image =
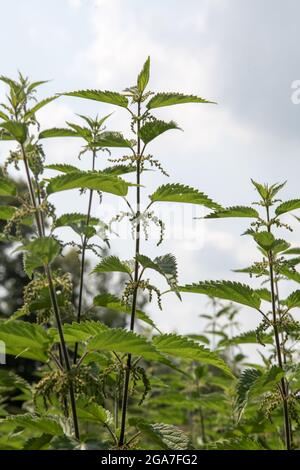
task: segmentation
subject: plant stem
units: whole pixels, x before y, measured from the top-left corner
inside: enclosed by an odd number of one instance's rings
[[[271,249],[268,253],[269,269],[270,277],[271,299],[272,307],[273,327],[275,340],[277,359],[279,367],[283,370],[283,364],[281,347],[277,321],[276,301],[275,288],[274,271],[273,262],[274,262],[272,250]],[[286,380],[284,377],[281,377],[280,384],[283,404],[284,424],[285,438],[286,450],[291,450],[292,438],[290,420],[288,406],[288,388]],[[268,232],[271,233],[269,207],[266,207],[267,212]]]
[[[136,189],[136,221],[137,219],[135,238],[135,256],[134,279],[134,287],[131,312],[130,327],[130,331],[134,331],[135,320],[136,312],[139,275],[139,267],[138,256],[140,252],[140,176],[141,171],[140,165],[141,141],[139,135],[140,127],[141,105],[138,101],[137,124],[137,146],[136,181],[137,186]],[[119,447],[123,446],[125,441],[126,419],[127,412],[128,396],[130,377],[132,355],[128,354],[127,358],[124,383],[122,403],[121,420],[121,425],[119,441]]]
[[[52,306],[54,313],[60,340],[60,345],[66,371],[69,372],[71,368],[70,366],[70,362],[65,340],[63,330],[60,312],[57,300],[56,292],[53,283],[51,269],[49,264],[45,264],[44,267],[45,273],[48,281],[49,291]],[[38,234],[41,239],[44,235],[44,224],[41,213],[37,205],[33,186],[30,174],[30,171],[24,145],[21,143],[21,148],[25,169],[31,202],[35,210],[35,216]],[[74,390],[72,383],[70,383],[70,388],[69,392],[70,396],[70,400],[75,436],[78,440],[80,438],[76,407]]]
[[[77,322],[80,323],[81,319],[82,305],[83,291],[84,281],[85,259],[87,241],[89,236],[85,235],[84,236],[82,247],[81,263],[80,270],[80,277],[79,296],[78,303],[77,318]],[[93,190],[91,189],[89,193],[89,198],[87,215],[86,222],[86,227],[88,227],[90,222],[93,196]],[[78,343],[75,343],[73,363],[76,364],[77,360],[78,352]],[[93,150],[92,161],[92,172],[95,168],[96,150]]]

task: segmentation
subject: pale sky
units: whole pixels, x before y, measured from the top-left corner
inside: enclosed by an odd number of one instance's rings
[[[156,112],[156,116],[166,120],[174,119],[185,131],[165,133],[150,149],[171,175],[170,181],[183,183],[197,188],[225,206],[250,204],[255,198],[250,182],[250,177],[262,182],[289,181],[282,198],[299,198],[300,106],[292,103],[292,83],[300,77],[299,31],[300,5],[297,0],[163,0],[42,0],[0,0],[1,22],[0,38],[1,60],[0,74],[14,77],[19,69],[33,80],[52,79],[40,90],[42,98],[56,92],[91,88],[121,90],[133,84],[146,56],[151,55],[151,71],[150,88],[154,91],[177,91],[192,93],[218,102],[217,106],[192,104],[166,108]],[[150,255],[174,252],[178,260],[181,284],[211,279],[232,279],[250,283],[246,277],[230,272],[234,268],[243,267],[257,258],[252,240],[240,236],[247,226],[247,221],[194,221],[192,217],[204,215],[200,207],[177,208],[161,205],[156,207],[178,232],[156,250],[154,241],[142,244],[144,253]],[[127,113],[121,109],[68,97],[59,99],[39,113],[43,127],[62,126],[66,120],[77,120],[73,113],[102,114],[115,110],[108,124],[109,129],[120,130],[129,135]],[[149,310],[161,329],[187,333],[201,331],[202,323],[197,316],[203,312],[204,300],[201,296],[185,295],[183,304],[170,296],[164,300],[164,312],[160,312],[154,303]],[[79,141],[63,141],[46,142],[47,162],[64,162],[88,168],[88,157],[78,164]],[[59,194],[53,197],[60,213],[86,209],[86,200],[78,198],[78,191]],[[113,252],[127,259],[133,255],[133,240],[120,238],[112,243]],[[244,308],[240,317],[244,329],[256,327],[258,320],[257,314]],[[104,207],[94,207],[94,214],[105,218],[107,206],[124,209],[116,198],[104,197]],[[157,185],[168,181],[158,174],[149,174],[144,194],[151,193]],[[289,239],[300,245],[300,227],[293,223],[296,229]],[[0,158],[4,158],[7,146],[1,145]],[[171,219],[169,209],[175,212]],[[0,87],[1,98],[5,89]]]

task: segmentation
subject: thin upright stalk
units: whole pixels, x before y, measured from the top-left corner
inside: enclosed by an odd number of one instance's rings
[[[47,276],[50,297],[52,306],[54,313],[58,331],[60,340],[60,346],[66,371],[69,372],[71,369],[69,357],[65,340],[63,330],[60,312],[57,300],[56,292],[54,287],[51,269],[49,264],[45,264],[44,267],[46,278]],[[41,212],[38,207],[36,201],[34,190],[32,183],[28,161],[23,144],[21,144],[21,148],[25,169],[29,193],[32,204],[35,210],[35,217],[38,234],[40,238],[44,236],[44,224]],[[74,434],[78,440],[80,436],[79,431],[74,390],[73,385],[71,382],[69,391],[70,397],[70,402],[74,428]]]
[[[140,252],[140,231],[141,227],[140,220],[140,192],[141,156],[141,141],[139,136],[140,126],[141,107],[140,102],[138,102],[137,123],[137,151],[136,174],[136,217],[135,246],[135,251],[134,282],[134,287],[131,312],[130,327],[130,331],[134,331],[136,313],[139,276],[139,267],[138,256]],[[124,445],[126,425],[126,421],[128,398],[132,355],[128,354],[127,358],[124,382],[121,417],[121,425],[119,441],[119,447]]]
[[[283,363],[279,332],[278,330],[277,317],[276,300],[275,289],[274,266],[273,267],[274,262],[272,250],[268,251],[268,255],[270,280],[272,312],[273,328],[275,340],[276,352],[278,365],[283,371]],[[283,407],[284,423],[285,439],[286,449],[291,450],[292,443],[292,439],[291,426],[288,407],[288,388],[286,380],[283,376],[280,381],[280,385],[282,397]],[[266,207],[267,211],[268,232],[271,233],[270,222],[269,207]]]
[[[84,235],[82,246],[81,262],[80,267],[80,278],[79,293],[78,304],[77,317],[77,321],[79,324],[81,320],[82,306],[83,294],[84,280],[85,262],[86,248],[88,239],[88,235]],[[88,227],[90,222],[92,205],[93,195],[93,190],[91,189],[89,193],[89,198],[87,215],[86,222],[86,227]],[[73,361],[75,365],[77,361],[78,351],[78,343],[75,344]],[[95,168],[96,150],[93,150],[92,161],[92,172]]]

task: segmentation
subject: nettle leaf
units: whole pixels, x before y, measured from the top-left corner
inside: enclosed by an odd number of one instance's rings
[[[8,220],[12,217],[16,210],[16,208],[11,206],[8,206],[0,205],[0,219],[3,220]],[[1,181],[0,183],[1,185]]]
[[[125,196],[128,191],[128,186],[132,186],[117,176],[106,175],[101,172],[92,172],[76,171],[55,177],[50,179],[47,188],[47,193],[50,194],[66,190],[75,189],[84,189],[84,188],[111,193],[120,196]]]
[[[71,96],[76,97],[93,100],[107,103],[127,108],[128,104],[128,99],[123,95],[119,93],[110,91],[90,90],[80,90],[78,91],[69,92],[65,93],[62,93],[62,95],[67,96]]]
[[[123,353],[130,353],[134,355],[141,356],[145,359],[163,362],[164,357],[157,350],[153,344],[149,342],[143,337],[133,332],[118,328],[109,328],[99,333],[89,341],[87,346],[88,350],[113,351]]]
[[[66,342],[86,341],[94,337],[98,334],[109,329],[109,327],[99,321],[87,320],[80,323],[73,322],[72,324],[64,324],[64,332]],[[53,336],[55,341],[59,341],[59,337],[56,330],[52,330]]]
[[[283,253],[286,255],[300,255],[300,247],[293,247],[288,249]]]
[[[5,424],[11,426],[12,429],[21,428],[31,431],[38,434],[48,434],[53,436],[60,435],[64,435],[63,430],[57,419],[49,416],[40,416],[30,413],[26,413],[22,415],[10,415],[5,418],[0,420],[0,424]]]
[[[93,142],[94,147],[117,147],[132,148],[133,144],[130,140],[124,138],[122,134],[119,132],[117,132],[106,131],[101,133],[101,136],[97,138],[98,139]]]
[[[290,269],[287,267],[286,267],[283,266],[279,268],[279,273],[284,276],[288,279],[292,280],[298,283],[300,283],[300,273],[294,269]]]
[[[272,233],[265,231],[261,232],[257,232],[253,234],[253,237],[254,239],[260,247],[267,251],[270,251],[273,247],[275,243],[275,238]]]
[[[58,98],[58,95],[55,96],[49,97],[48,97],[37,103],[31,109],[27,110],[24,116],[24,119],[27,120],[31,117],[39,110],[45,106],[49,103],[53,101]]]
[[[214,102],[203,99],[203,98],[192,95],[186,95],[179,93],[157,93],[150,99],[146,106],[148,109],[152,109],[160,107],[189,103],[206,103],[215,104]]]
[[[157,423],[152,424],[147,422],[143,420],[131,420],[131,423],[136,425],[137,428],[149,439],[156,445],[155,449],[159,448],[165,450],[186,450],[191,448],[191,441],[188,435],[187,435],[180,429],[174,426],[169,424]]]
[[[199,190],[180,184],[168,184],[160,186],[151,196],[149,196],[152,202],[175,202],[188,203],[200,205],[213,209],[219,209],[220,206],[203,193],[198,191]]]
[[[17,193],[17,188],[14,182],[9,179],[1,177],[0,178],[0,196],[15,196]]]
[[[228,366],[216,353],[209,350],[202,345],[200,345],[195,341],[185,336],[181,336],[174,334],[162,334],[153,338],[153,343],[157,349],[161,353],[177,357],[177,358],[186,359],[202,363],[209,364],[223,371],[227,376],[233,377],[233,374]]]
[[[70,173],[77,172],[75,171],[81,172],[81,169],[76,167],[72,165],[66,164],[51,164],[45,166],[45,169],[49,169],[57,171],[64,173]]]
[[[254,344],[258,343],[256,332],[255,330],[251,330],[246,332],[245,332],[231,338],[229,338],[221,339],[219,343],[218,342],[218,347],[227,347],[232,345],[247,344]],[[262,334],[264,335],[260,335],[261,342],[264,344],[273,344],[273,338],[272,334]]]
[[[32,257],[37,267],[41,266],[45,264],[49,264],[59,255],[61,251],[61,247],[58,241],[52,237],[40,237],[22,246],[17,251],[24,251],[28,253],[28,257]]]
[[[106,168],[102,170],[102,173],[110,175],[113,175],[118,176],[136,171],[136,166],[134,165],[127,165],[119,164],[121,165],[116,165],[109,167]]]
[[[48,348],[50,345],[50,339],[46,332],[41,325],[22,321],[15,321],[11,320],[11,321],[0,323],[0,340],[4,341],[7,353],[15,356],[19,356],[43,362],[47,362],[48,358],[47,353]]]
[[[138,76],[137,83],[138,91],[142,94],[144,91],[149,81],[150,73],[150,56],[148,56],[147,60],[146,60],[140,73]]]
[[[263,451],[261,450],[266,450],[259,442],[253,439],[246,437],[242,437],[238,438],[234,438],[223,440],[208,444],[205,447],[205,449],[210,450],[252,450],[250,451],[258,450]]]
[[[80,137],[76,131],[72,129],[66,128],[49,128],[51,129],[46,129],[39,133],[39,139],[49,138],[68,137]]]
[[[106,409],[100,405],[94,402],[90,402],[80,399],[82,400],[77,400],[76,404],[77,410],[77,414],[80,419],[91,422],[99,422],[103,424],[108,424],[111,420],[111,416],[110,411]]]
[[[113,272],[121,272],[126,273],[130,275],[132,271],[131,267],[125,262],[121,261],[117,256],[109,256],[107,257],[102,259],[102,261],[94,268],[92,272],[94,273]]]
[[[283,252],[289,248],[290,246],[290,244],[284,240],[282,239],[276,239],[272,247],[273,254],[277,254]]]
[[[0,127],[7,131],[16,141],[22,144],[26,141],[27,137],[27,127],[25,124],[15,121],[11,120],[0,124]]]
[[[148,257],[144,255],[137,255],[138,262],[142,265],[144,269],[152,269],[162,275],[166,280],[171,289],[175,291],[180,299],[177,287],[178,279],[177,264],[175,256],[169,253],[163,256],[159,256],[152,260]]]
[[[260,375],[252,385],[249,391],[249,398],[259,396],[269,391],[273,391],[276,386],[279,382],[282,377],[284,377],[284,372],[279,366],[273,365],[270,369]]]
[[[242,373],[237,383],[236,388],[236,408],[239,414],[238,418],[239,420],[245,407],[248,401],[248,397],[249,391],[251,387],[262,373],[256,369],[245,369]]]
[[[200,282],[197,284],[188,285],[184,286],[180,286],[179,289],[182,292],[195,293],[207,295],[211,297],[214,297],[232,301],[241,304],[254,308],[258,310],[260,307],[261,300],[258,294],[252,289],[248,286],[244,284],[239,283],[230,281],[209,281],[205,282]]]
[[[239,412],[239,419],[242,413],[250,399],[260,396],[268,392],[273,391],[276,386],[284,375],[284,371],[280,367],[273,365],[270,369],[265,372],[260,371],[255,369],[247,369],[242,373],[237,385],[237,398],[236,405]]]
[[[295,199],[288,201],[284,202],[278,206],[277,207],[275,210],[276,215],[278,216],[283,214],[300,208],[300,199]]]
[[[140,128],[139,135],[140,137],[145,144],[147,144],[163,133],[169,130],[174,129],[180,129],[177,124],[173,121],[167,122],[165,122],[161,120],[155,120],[147,122]]]
[[[94,321],[84,321],[80,323],[65,324],[64,327],[65,340],[68,342],[72,342],[83,341],[87,343],[87,350],[90,351],[112,352],[129,353],[140,356],[148,360],[155,360],[162,363],[169,364],[168,360],[155,348],[155,346],[144,337],[133,332],[120,328],[111,328],[100,322]],[[59,338],[56,330],[53,332],[54,340],[58,342]]]
[[[82,235],[86,235],[88,239],[97,234],[97,231],[95,227],[100,226],[104,236],[105,231],[108,230],[108,226],[104,223],[98,219],[94,217],[90,217],[88,225],[87,224],[87,218],[86,214],[74,213],[69,214],[64,214],[57,219],[56,219],[54,224],[54,228],[58,228],[60,227],[67,226],[73,229],[77,234]]]
[[[272,301],[271,292],[266,288],[259,288],[261,289],[256,289],[255,291],[259,296],[261,299],[267,302],[271,302]],[[266,273],[268,274],[267,270]]]
[[[249,218],[256,218],[260,217],[258,211],[250,207],[238,206],[234,206],[232,207],[226,208],[216,211],[205,216],[204,218],[208,219],[219,218],[235,218],[233,217],[242,218],[242,217]]]
[[[108,293],[104,293],[96,296],[93,300],[93,305],[99,307],[110,309],[121,313],[125,313],[129,315],[131,314],[131,305],[123,303],[119,298],[112,294]],[[137,318],[142,321],[149,325],[153,328],[160,333],[160,331],[155,324],[151,318],[145,313],[137,308],[136,313]]]
[[[300,290],[296,290],[289,295],[288,298],[281,302],[283,303],[283,304],[287,306],[289,310],[293,308],[300,307]]]

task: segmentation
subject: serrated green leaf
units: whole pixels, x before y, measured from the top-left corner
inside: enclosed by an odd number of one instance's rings
[[[125,304],[117,297],[115,295],[108,293],[104,293],[96,296],[93,300],[93,305],[99,307],[110,309],[118,312],[125,313],[129,315],[131,314],[131,305]],[[149,325],[160,333],[160,331],[155,324],[151,318],[145,313],[137,308],[136,313],[136,317],[140,320],[144,322]]]
[[[300,247],[293,247],[288,249],[283,253],[286,255],[300,255]]]
[[[206,103],[215,104],[214,102],[205,100],[205,99],[192,95],[186,95],[179,93],[157,93],[150,99],[146,106],[148,109],[152,109],[160,107],[189,103]]]
[[[198,191],[199,190],[180,184],[168,184],[160,186],[151,196],[149,196],[152,202],[175,202],[188,203],[200,205],[213,209],[219,209],[220,206],[203,193]]]
[[[233,218],[235,217],[240,218],[244,217],[249,218],[257,218],[259,217],[259,213],[254,209],[250,207],[238,206],[234,206],[227,208],[218,210],[205,216],[204,218],[208,219],[219,218]]]
[[[46,164],[45,169],[49,169],[57,171],[64,173],[70,173],[78,171],[79,172],[82,170],[72,165],[66,164],[50,164],[52,165],[47,165]]]
[[[107,103],[127,108],[128,104],[128,99],[123,95],[119,93],[110,91],[90,90],[80,90],[78,91],[69,92],[65,93],[61,93],[65,96],[71,96],[76,97],[93,100]]]
[[[39,133],[39,139],[51,138],[68,137],[80,137],[77,132],[72,129],[66,128],[49,128],[51,129],[46,129]]]
[[[240,418],[248,400],[249,391],[251,387],[262,373],[256,369],[245,369],[242,373],[237,383],[236,388],[236,408],[238,412],[238,420]]]
[[[117,176],[106,175],[101,172],[92,172],[76,171],[55,177],[49,180],[49,183],[47,187],[47,193],[50,194],[66,190],[75,189],[84,189],[84,188],[111,193],[120,196],[127,196],[128,188],[131,184],[126,182]]]
[[[149,81],[150,73],[150,56],[148,56],[147,60],[146,60],[140,73],[138,76],[137,83],[138,91],[142,94],[144,91]]]
[[[27,127],[25,124],[15,121],[11,120],[0,124],[0,127],[4,129],[6,131],[18,142],[22,144],[26,141],[27,137]]]
[[[163,133],[169,130],[174,129],[180,129],[174,121],[166,122],[165,122],[161,120],[154,120],[152,121],[147,122],[140,128],[139,135],[140,137],[145,144],[147,144]]]
[[[253,237],[257,244],[262,248],[267,251],[271,250],[273,247],[275,242],[275,238],[273,234],[269,232],[265,231],[261,231],[263,232],[257,232],[253,234]]]
[[[148,257],[144,255],[137,255],[138,262],[142,265],[144,269],[153,269],[164,277],[171,288],[171,289],[175,291],[180,298],[177,287],[178,279],[177,264],[176,259],[174,255],[170,253],[162,256],[156,257],[153,261]]]
[[[125,262],[121,261],[117,256],[109,256],[107,257],[102,259],[102,261],[94,268],[92,272],[94,273],[113,272],[121,272],[129,274],[131,274],[132,270],[129,265]]]
[[[32,258],[37,267],[41,266],[45,264],[50,264],[60,253],[61,247],[58,241],[52,237],[40,237],[18,248],[18,251],[23,251],[27,252],[29,257],[32,256]]]
[[[245,332],[231,338],[229,338],[221,339],[219,343],[218,342],[218,347],[227,347],[232,345],[247,344],[254,344],[258,343],[256,332],[255,330],[251,330],[246,332]],[[270,334],[264,334],[260,336],[262,344],[273,344],[273,336]]]
[[[99,422],[103,424],[109,423],[111,419],[111,415],[109,411],[102,406],[94,402],[90,402],[86,400],[77,400],[77,413],[79,418],[86,421],[93,422]]]
[[[132,332],[117,328],[110,328],[99,333],[88,342],[88,350],[113,351],[123,353],[130,353],[134,355],[141,356],[146,359],[151,360],[156,360],[161,362],[163,360],[163,356],[157,350],[153,344],[149,342],[143,337]]]
[[[275,210],[276,215],[278,216],[283,214],[300,208],[300,199],[295,199],[288,201],[284,202],[278,206],[277,207]]]
[[[218,354],[209,350],[203,346],[185,336],[181,336],[174,334],[162,334],[153,338],[153,343],[158,351],[164,354],[174,356],[178,358],[185,359],[202,363],[209,364],[221,370],[230,377],[234,377],[228,365],[218,356]]]
[[[113,175],[118,176],[136,171],[136,166],[134,165],[127,165],[119,164],[121,165],[116,165],[109,167],[106,168],[102,170],[102,173],[110,175]]]
[[[246,437],[242,437],[238,438],[235,438],[219,441],[205,445],[205,449],[210,450],[238,450],[236,451],[247,450],[255,451],[259,450],[261,451],[266,450],[261,444],[253,439]]]
[[[292,292],[282,303],[287,306],[289,310],[293,308],[300,307],[300,290],[295,290],[297,291]]]
[[[195,293],[207,295],[211,297],[214,297],[232,301],[241,304],[246,305],[253,308],[258,309],[260,308],[261,299],[257,293],[247,285],[235,282],[229,281],[208,281],[206,282],[200,282],[197,284],[188,285],[184,286],[180,286],[179,289],[182,292]]]
[[[256,289],[255,291],[259,296],[262,300],[269,302],[271,302],[272,298],[271,297],[271,291],[266,288],[259,288],[261,289]]]
[[[152,424],[147,422],[143,420],[136,420],[131,423],[135,424],[138,429],[154,443],[159,449],[168,450],[186,450],[191,448],[191,442],[189,436],[185,434],[182,430],[174,426],[169,424],[157,423]]]
[[[17,188],[14,182],[6,178],[0,177],[0,196],[15,196],[17,193]]]
[[[60,424],[55,418],[43,416],[39,416],[31,413],[27,413],[22,415],[10,415],[5,418],[0,420],[0,424],[4,423],[11,425],[12,430],[19,427],[32,431],[38,434],[49,434],[53,436],[63,435],[63,430]]]
[[[94,141],[93,140],[93,145],[96,147],[109,147],[132,148],[133,144],[131,141],[123,137],[123,136],[120,132],[116,132],[107,131],[103,132],[102,132],[100,136]]]
[[[44,329],[40,325],[22,321],[10,321],[0,323],[0,340],[4,341],[7,353],[15,356],[20,355],[27,358],[37,360],[43,362],[47,362],[48,358],[47,351],[50,344],[50,339]]]

